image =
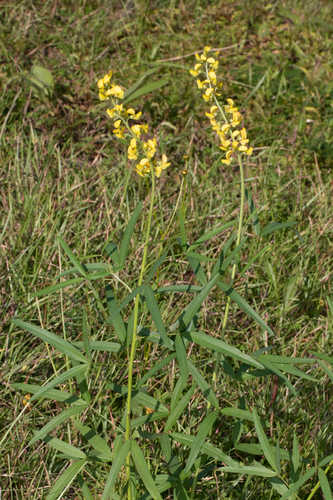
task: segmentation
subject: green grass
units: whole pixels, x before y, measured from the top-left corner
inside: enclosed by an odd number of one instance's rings
[[[112,68],[118,82],[128,89],[149,70],[156,70],[146,81],[168,78],[168,84],[134,102],[152,129],[158,128],[164,148],[172,164],[159,184],[153,222],[150,264],[160,251],[160,239],[172,214],[179,192],[185,152],[190,156],[186,197],[186,232],[190,243],[207,230],[237,217],[239,205],[239,168],[221,166],[219,153],[193,78],[188,73],[195,52],[210,44],[219,59],[224,95],[233,97],[241,108],[255,153],[246,164],[246,186],[253,199],[261,228],[272,222],[296,221],[293,227],[258,237],[247,208],[246,242],[242,250],[235,288],[277,334],[271,338],[233,303],[224,340],[248,354],[269,345],[273,354],[311,358],[313,351],[332,354],[333,297],[332,286],[332,167],[333,87],[331,1],[273,2],[217,1],[155,2],[147,9],[145,1],[2,2],[3,35],[0,48],[1,102],[0,152],[2,221],[0,228],[1,324],[1,395],[0,480],[3,499],[44,498],[66,464],[62,456],[40,441],[28,447],[34,429],[39,429],[63,407],[59,402],[34,402],[23,411],[23,394],[13,388],[12,383],[43,384],[63,368],[63,357],[11,322],[15,316],[73,341],[81,340],[83,310],[93,339],[115,341],[114,332],[103,316],[106,284],[112,285],[119,300],[136,285],[142,254],[144,218],[137,221],[127,267],[116,276],[112,271],[107,279],[68,288],[54,294],[36,297],[35,292],[56,283],[59,274],[72,266],[56,238],[59,234],[83,263],[106,261],[104,247],[108,238],[118,240],[139,200],[148,208],[149,198],[146,184],[133,175],[124,197],[125,174],[124,146],[111,136],[111,126],[96,93],[96,80]],[[274,400],[275,378],[250,379],[241,384],[220,371],[215,391],[221,408],[232,406],[257,410],[265,422],[270,440],[291,451],[295,431],[302,455],[311,467],[333,452],[332,395],[330,378],[317,363],[302,368],[317,379],[317,383],[290,376],[297,398],[281,382]],[[93,409],[87,422],[105,438],[112,449],[127,398],[113,387],[127,385],[127,355],[101,352],[95,356],[92,371]],[[194,498],[243,499],[281,498],[276,492],[271,495],[265,480],[221,472],[222,462],[207,458],[199,473]],[[258,443],[252,422],[219,415],[209,440],[237,460],[246,462],[251,456],[234,448],[233,434],[240,433],[242,443]],[[180,228],[176,217],[167,237],[168,254],[158,277],[160,286],[196,282],[178,242]],[[221,328],[226,299],[222,292],[214,288],[198,314],[201,331],[216,337]],[[197,391],[172,432],[195,435],[207,409],[206,399]],[[179,369],[173,362],[148,382],[147,391],[168,407]],[[29,82],[31,67],[37,64],[50,70],[56,83],[51,97],[35,92]],[[157,346],[142,342],[134,369],[136,376],[142,375],[161,359]],[[194,343],[188,345],[192,360],[208,382],[213,376],[215,358]],[[170,325],[189,299],[176,294],[160,297],[164,320]],[[110,466],[88,468],[85,478],[95,498],[100,498]],[[230,228],[200,248],[208,258],[216,258],[231,233]],[[78,432],[67,422],[56,436],[79,447]],[[144,447],[153,474],[160,464],[152,442],[146,439]],[[316,475],[302,488],[299,498],[307,498],[317,481]],[[66,499],[81,498],[77,482],[66,493]],[[180,465],[187,461],[188,448],[178,445]],[[139,432],[161,432],[163,424],[142,427]],[[149,321],[147,310],[141,322]],[[313,498],[323,498],[319,489]],[[173,498],[170,491],[163,498]]]

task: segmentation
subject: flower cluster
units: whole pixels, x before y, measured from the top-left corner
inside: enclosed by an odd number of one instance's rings
[[[149,175],[152,169],[156,177],[160,177],[163,170],[167,168],[170,164],[165,153],[158,161],[155,157],[157,150],[157,142],[156,138],[148,138],[149,128],[147,123],[135,123],[141,118],[142,112],[137,112],[132,108],[127,108],[120,102],[124,97],[124,90],[118,85],[112,82],[112,70],[97,82],[99,92],[100,101],[111,100],[112,104],[112,108],[108,108],[106,111],[108,115],[113,121],[113,134],[119,139],[129,139],[129,144],[127,152],[129,160],[136,161],[135,169],[138,174],[143,177]]]
[[[211,49],[207,45],[201,55],[195,53],[196,61],[194,68],[190,70],[190,74],[196,78],[198,88],[203,91],[202,97],[205,102],[212,104],[209,111],[205,115],[209,118],[212,129],[216,132],[220,142],[220,149],[226,153],[221,162],[229,166],[236,151],[250,155],[252,154],[253,148],[249,146],[249,141],[245,127],[240,128],[242,120],[242,116],[232,99],[228,98],[226,105],[221,106],[217,99],[221,94],[220,90],[223,86],[222,82],[218,81],[216,74],[218,67],[218,61],[208,55]]]

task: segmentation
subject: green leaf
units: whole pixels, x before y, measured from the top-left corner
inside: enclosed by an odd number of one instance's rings
[[[255,409],[254,408],[253,414],[255,427],[259,441],[266,459],[274,470],[278,473],[278,467],[276,463],[274,449],[270,444],[262,426],[260,419]]]
[[[84,278],[80,277],[78,278],[74,278],[58,283],[54,285],[51,285],[40,290],[35,293],[34,296],[39,297],[50,295],[56,292],[69,286],[77,285],[81,284],[84,280]]]
[[[220,461],[229,465],[234,465],[239,463],[224,453],[218,448],[214,446],[210,443],[207,442],[202,444],[201,452],[214,459]],[[186,446],[190,446],[191,447],[195,438],[194,436],[191,436],[180,433],[175,432],[171,433],[171,437],[176,441]]]
[[[136,469],[144,484],[147,490],[150,494],[154,500],[163,500],[156,485],[151,474],[141,449],[135,441],[132,441],[131,446],[131,453]]]
[[[139,88],[135,91],[129,96],[124,98],[124,104],[126,101],[126,104],[132,101],[150,93],[168,84],[169,83],[169,79],[165,78],[159,80],[148,83]]]
[[[299,468],[300,464],[299,444],[296,434],[294,430],[293,437],[293,441],[292,458],[292,462],[294,473],[296,474]]]
[[[242,310],[265,330],[271,335],[275,335],[273,331],[265,322],[243,298],[229,285],[225,283],[220,280],[217,284],[221,290],[225,292],[230,298],[232,300],[237,303],[241,310]]]
[[[64,402],[68,404],[79,406],[82,405],[86,405],[86,401],[80,398],[75,394],[65,391],[61,391],[56,389],[52,389],[43,394],[43,395],[39,400],[48,399],[60,402]],[[10,385],[17,390],[21,390],[27,393],[36,394],[41,388],[41,386],[34,384],[14,383]]]
[[[140,214],[142,210],[142,204],[143,203],[139,202],[134,211],[129,221],[125,230],[120,244],[119,255],[119,260],[120,268],[122,269],[125,263],[126,258],[128,254],[130,242],[134,229],[135,225]]]
[[[82,459],[74,462],[63,472],[52,487],[47,496],[45,500],[55,500],[64,499],[63,495],[67,490],[70,486],[73,481],[86,464],[86,460]]]
[[[228,407],[230,408],[223,408],[220,412],[224,415],[229,416],[243,420],[247,420],[253,422],[254,422],[254,419],[253,414],[251,414],[248,410],[244,410],[239,408],[232,407]]]
[[[79,449],[70,444],[63,441],[57,438],[47,437],[45,438],[45,442],[52,448],[62,453],[68,457],[66,458],[73,459],[85,459],[86,461],[87,457],[86,454]]]
[[[51,431],[73,416],[77,416],[81,413],[86,409],[88,405],[86,404],[79,406],[74,406],[63,411],[50,420],[43,428],[38,431],[34,433],[34,437],[29,441],[29,446],[48,435]]]
[[[224,472],[228,472],[232,473],[249,475],[252,476],[263,477],[267,478],[276,476],[277,474],[276,472],[258,464],[255,465],[247,466],[242,465],[236,466],[230,466],[222,467],[220,470]]]
[[[109,315],[107,323],[110,323],[113,327],[117,336],[122,344],[124,344],[126,337],[126,328],[120,313],[120,310],[114,295],[113,289],[107,284],[106,289],[106,295],[108,311]]]
[[[54,334],[35,325],[23,321],[18,319],[14,319],[13,322],[18,327],[28,331],[35,336],[48,343],[67,356],[71,359],[75,360],[80,362],[87,363],[87,360],[83,354],[79,350],[72,346],[69,342]]]
[[[30,401],[33,401],[39,399],[41,395],[42,395],[57,385],[59,385],[74,377],[76,377],[84,373],[89,369],[89,365],[84,365],[80,364],[80,365],[74,367],[61,374],[53,379],[46,385],[41,387],[39,391],[34,394]]]
[[[266,236],[271,233],[277,231],[287,228],[291,227],[297,224],[297,221],[287,221],[289,222],[277,223],[279,222],[274,222],[270,223],[263,228],[261,232],[261,236]]]
[[[48,97],[52,96],[54,89],[54,79],[51,71],[44,67],[38,65],[34,65],[31,70],[31,73],[28,78],[35,91],[41,92]]]
[[[188,362],[188,366],[191,374],[194,380],[198,385],[204,397],[217,409],[219,408],[219,403],[217,398],[211,387],[195,366],[189,359]]]
[[[318,363],[325,372],[328,375],[332,382],[333,382],[333,371],[328,368],[323,361],[319,360],[318,359]]]
[[[227,344],[223,341],[219,339],[212,337],[201,332],[192,331],[190,332],[186,332],[185,336],[191,341],[201,346],[213,351],[217,353],[221,353],[227,356],[229,356],[251,366],[262,369],[262,365],[257,361],[253,358],[234,347]]]
[[[149,285],[144,285],[143,290],[143,294],[145,298],[148,309],[150,312],[159,334],[165,346],[173,350],[173,344],[172,339],[168,338],[167,334],[161,315],[154,293],[152,289]]]
[[[317,468],[313,467],[307,471],[303,476],[301,476],[299,480],[295,483],[290,486],[285,494],[283,494],[280,500],[285,500],[294,494],[297,493],[304,483],[308,481],[315,473]]]
[[[324,500],[332,500],[332,492],[326,475],[324,471],[320,468],[318,470],[318,474],[321,488],[324,496]]]
[[[183,381],[187,381],[189,372],[188,362],[184,342],[182,337],[179,333],[176,335],[175,344],[176,354],[181,377]]]
[[[145,374],[138,382],[137,384],[137,388],[141,387],[142,385],[146,383],[147,380],[151,380],[154,376],[157,373],[170,363],[176,356],[175,352],[170,354],[165,358],[155,363],[153,367],[147,372]]]
[[[108,461],[112,460],[112,452],[106,441],[92,429],[89,427],[74,419],[74,425],[77,430],[83,435],[83,439],[89,443],[96,452],[98,457],[104,461]]]
[[[315,474],[316,469],[313,467],[304,474],[298,481],[288,488],[287,492],[282,495],[280,500],[285,500],[296,494],[303,484]],[[293,500],[294,496],[292,499]]]
[[[88,271],[86,267],[82,264],[80,262],[78,259],[71,250],[70,248],[64,240],[63,240],[59,235],[57,239],[61,246],[73,265],[76,270],[79,271],[82,276],[82,277],[86,278],[87,276]]]
[[[113,490],[115,482],[118,476],[122,466],[124,465],[129,452],[131,447],[131,442],[128,440],[121,445],[117,451],[117,453],[111,467],[105,486],[101,499],[102,500],[110,500],[114,498],[113,494],[114,494]]]
[[[90,341],[89,344],[90,350],[94,351],[107,352],[118,353],[122,348],[121,344],[113,342],[105,341]],[[76,341],[78,342],[74,342],[75,346],[82,348],[84,347],[84,343],[81,341]]]
[[[159,71],[161,65],[158,65],[153,68],[146,71],[125,93],[124,98],[122,102],[127,104],[128,103],[135,99],[135,97],[132,97],[135,92],[141,88],[148,77],[155,73]]]
[[[167,432],[171,429],[185,409],[189,403],[195,391],[195,387],[193,384],[192,386],[179,402],[177,404],[170,414],[164,428],[164,431]]]
[[[133,396],[132,397],[132,404],[135,405],[135,404],[140,406],[144,408],[149,408],[157,412],[164,414],[164,416],[168,415],[169,412],[167,408],[161,403],[157,400],[146,393],[141,391],[139,391]]]
[[[233,220],[229,222],[220,226],[218,226],[208,231],[198,238],[195,242],[191,244],[188,250],[189,251],[193,250],[194,249],[198,246],[207,241],[208,241],[232,226],[234,226],[235,222],[235,220]]]
[[[111,260],[115,268],[117,269],[120,267],[119,264],[119,254],[117,245],[112,241],[108,241],[105,246],[103,250]]]
[[[213,425],[218,415],[217,412],[213,412],[206,416],[199,426],[198,432],[193,441],[191,447],[189,456],[183,472],[186,474],[190,471],[193,465],[201,450],[206,438],[211,431]]]
[[[172,332],[173,331],[178,328],[182,329],[186,329],[190,324],[193,318],[200,308],[202,304],[207,297],[209,293],[219,279],[219,275],[217,275],[205,285],[194,299],[188,304],[179,318],[174,325],[170,328]]]

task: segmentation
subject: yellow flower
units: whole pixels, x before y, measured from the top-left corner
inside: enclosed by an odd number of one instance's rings
[[[141,134],[141,126],[138,124],[136,124],[131,126],[131,129],[133,133],[136,137],[140,138]]]
[[[149,159],[153,158],[156,152],[157,142],[155,137],[154,139],[150,139],[146,142],[143,143],[143,149],[146,155]]]
[[[144,177],[149,174],[151,166],[148,158],[143,158],[136,166],[136,172],[142,177]]]
[[[134,109],[132,108],[128,108],[127,111],[128,116],[130,116],[130,118],[134,120],[138,120],[141,117],[142,113],[141,111],[136,113]]]
[[[112,85],[112,87],[106,91],[106,96],[112,96],[121,99],[123,99],[124,95],[124,92],[122,88],[118,85]]]
[[[120,128],[115,128],[113,129],[113,133],[116,137],[120,139],[125,137],[125,127],[118,127]]]
[[[220,161],[224,164],[229,165],[230,165],[233,152],[232,150],[228,150],[226,154],[226,157]]]
[[[155,167],[155,176],[159,178],[163,170],[170,166],[170,162],[168,162],[167,156],[164,154],[163,153],[161,160],[158,162],[157,163]]]
[[[214,89],[212,88],[207,88],[203,95],[202,96],[203,98],[207,103],[210,99],[211,101],[212,96],[214,92]]]
[[[121,104],[117,104],[111,109],[107,109],[106,111],[109,117],[112,118],[116,115],[121,115],[123,111],[123,105]]]
[[[128,148],[128,159],[133,160],[137,160],[138,156],[137,149],[137,142],[135,138],[132,138],[130,142],[130,144]]]

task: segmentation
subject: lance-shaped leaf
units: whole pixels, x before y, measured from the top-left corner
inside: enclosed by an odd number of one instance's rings
[[[96,452],[97,456],[105,461],[109,461],[112,460],[112,452],[106,441],[92,429],[89,427],[74,419],[74,425],[83,436],[84,440],[88,442]]]
[[[218,415],[217,412],[213,412],[206,416],[199,426],[198,432],[194,439],[190,449],[190,453],[184,470],[184,474],[187,474],[191,469],[193,465],[201,450],[206,438],[211,431],[213,425]]]
[[[132,441],[131,446],[131,455],[134,461],[135,467],[145,486],[147,490],[150,494],[154,500],[162,500],[162,498],[151,474],[141,449],[135,441]]]
[[[35,432],[34,436],[29,443],[30,446],[40,439],[43,439],[47,435],[54,429],[73,416],[77,416],[81,413],[86,409],[88,405],[74,406],[63,411],[50,420],[44,427],[37,432]]]
[[[120,313],[120,310],[114,295],[112,288],[108,285],[106,288],[106,295],[108,311],[109,315],[108,319],[108,323],[111,323],[115,331],[115,332],[122,344],[126,341],[126,328],[124,322]]]
[[[129,452],[132,443],[128,440],[123,443],[119,448],[116,455],[111,467],[105,486],[101,499],[102,500],[110,500],[115,498],[113,488],[114,490],[114,485],[122,466],[124,465]]]
[[[69,466],[57,480],[47,495],[46,500],[59,500],[64,498],[64,494],[68,489],[76,477],[87,463],[86,460],[82,459],[74,462]]]
[[[276,461],[275,450],[270,444],[263,428],[259,417],[255,409],[253,412],[254,422],[258,438],[263,451],[264,455],[266,459],[274,470],[278,473],[278,467]]]
[[[13,323],[17,326],[32,333],[35,336],[48,343],[67,356],[71,359],[81,362],[86,363],[88,361],[83,354],[70,343],[58,336],[48,331],[30,323],[28,323],[18,319],[14,319]]]
[[[67,458],[72,459],[87,459],[87,455],[79,449],[76,447],[57,438],[47,437],[46,436],[45,441],[51,448],[52,448],[67,456]]]
[[[164,325],[160,311],[153,291],[151,287],[147,285],[144,285],[142,290],[146,301],[147,306],[158,331],[162,340],[164,345],[169,348],[173,350],[173,343],[171,339],[167,335],[166,329]]]
[[[40,398],[43,394],[48,392],[48,390],[53,388],[57,385],[59,385],[74,377],[79,376],[89,370],[89,365],[84,365],[80,364],[80,365],[74,367],[70,369],[56,377],[47,384],[41,387],[39,391],[34,394],[30,401],[36,400]]]

